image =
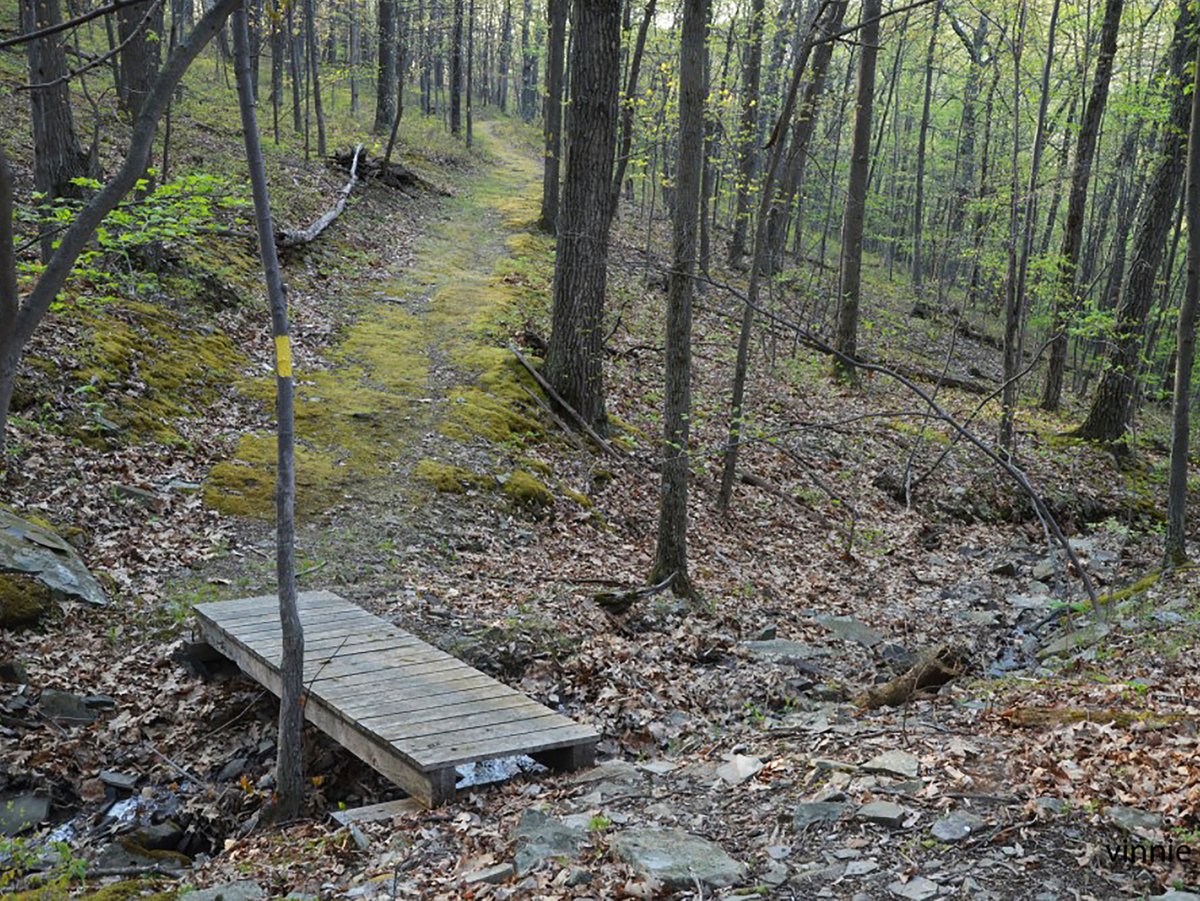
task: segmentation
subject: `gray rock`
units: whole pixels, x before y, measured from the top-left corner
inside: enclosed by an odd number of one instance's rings
[[[504,863],[492,867],[471,872],[463,876],[463,881],[469,885],[482,884],[499,884],[505,882],[516,874],[512,863]]]
[[[161,823],[152,825],[138,831],[135,835],[136,841],[142,846],[150,850],[177,850],[183,835],[183,829],[176,823],[170,820],[166,820]]]
[[[50,809],[50,799],[32,794],[23,794],[0,798],[0,835],[15,836],[36,827],[48,817]]]
[[[863,772],[889,775],[909,779],[917,778],[919,771],[919,760],[914,756],[904,751],[898,750],[889,750],[876,756],[862,766]]]
[[[883,635],[870,627],[850,617],[818,616],[816,621],[844,640],[857,642],[867,648],[871,648],[883,641]]]
[[[908,811],[897,803],[886,801],[875,801],[861,807],[856,814],[856,818],[862,820],[891,828],[899,828],[909,816]]]
[[[743,864],[729,856],[720,846],[694,835],[678,830],[630,829],[613,838],[612,848],[618,858],[661,882],[667,891],[678,891],[694,888],[697,882],[711,889],[726,888],[743,881],[747,875],[747,869]]]
[[[584,830],[568,826],[536,809],[530,808],[523,812],[516,834],[517,850],[515,856],[515,870],[517,876],[524,876],[545,860],[552,858],[575,858],[587,837]]]
[[[250,881],[239,881],[186,893],[181,896],[185,901],[255,901],[268,897],[257,883]]]
[[[1040,661],[1053,656],[1061,656],[1083,648],[1091,647],[1097,643],[1110,632],[1111,628],[1107,623],[1089,623],[1068,630],[1039,650],[1037,656]]]
[[[95,605],[105,605],[108,601],[103,590],[71,546],[53,533],[0,508],[0,570],[27,574],[36,579],[52,591]]]
[[[739,785],[751,778],[763,769],[764,765],[758,758],[739,754],[733,754],[728,761],[717,767],[716,773],[722,780],[731,785]]]
[[[114,842],[100,847],[88,870],[143,869],[184,869],[190,866],[191,860],[184,855],[165,851],[152,852],[147,849],[141,848],[135,843],[121,842]]]
[[[1121,805],[1113,805],[1104,808],[1103,813],[1112,823],[1127,832],[1142,832],[1157,833],[1163,828],[1163,817],[1158,814],[1154,814],[1134,808]]]
[[[798,831],[803,830],[814,824],[837,821],[849,808],[849,804],[845,803],[829,801],[800,803],[795,809],[793,819],[793,826]]]
[[[1038,810],[1051,815],[1059,815],[1065,812],[1069,808],[1067,802],[1060,798],[1054,797],[1040,797],[1035,799],[1034,803]]]
[[[808,659],[814,657],[823,656],[829,653],[825,649],[786,639],[773,638],[771,639],[743,641],[740,645],[753,657],[766,661],[776,661],[782,658]]]
[[[1200,901],[1200,894],[1187,891],[1171,890],[1164,894],[1157,896],[1153,896],[1152,901]]]
[[[165,509],[166,501],[162,496],[153,491],[136,486],[120,484],[115,487],[116,494],[122,498],[130,500],[139,506],[155,512],[161,512]]]
[[[896,896],[914,901],[924,901],[937,895],[940,891],[939,885],[924,877],[918,875],[913,877],[906,882],[894,881],[888,885],[888,889]]]
[[[577,887],[591,883],[593,877],[590,871],[577,867],[570,871],[567,878],[564,883],[565,887]]]
[[[1046,559],[1038,562],[1034,567],[1032,573],[1033,579],[1044,582],[1053,577],[1056,571],[1056,566],[1053,560]]]
[[[28,672],[23,664],[19,661],[15,660],[0,662],[0,683],[23,684],[29,684],[29,679]]]
[[[931,831],[934,836],[941,841],[951,843],[961,841],[979,830],[985,825],[982,818],[972,813],[964,811],[954,811],[943,817],[934,823]]]
[[[83,698],[73,694],[55,689],[47,688],[40,693],[37,710],[45,717],[62,725],[75,725],[88,724],[96,720],[96,715],[86,704]]]
[[[778,635],[778,627],[774,623],[766,626],[755,635],[754,640],[759,641],[769,641],[777,639]]]
[[[761,882],[769,886],[776,888],[784,884],[788,881],[790,874],[789,870],[787,866],[778,862],[773,861],[766,866],[760,877]]]
[[[221,782],[233,781],[239,778],[245,770],[248,762],[246,758],[242,757],[236,757],[226,763],[217,774],[216,781]]]
[[[122,791],[133,792],[136,788],[139,778],[136,774],[129,774],[113,771],[104,770],[100,772],[99,777],[102,783]]]
[[[991,568],[990,573],[998,576],[1011,578],[1017,576],[1017,564],[1011,560],[1007,560],[997,564]]]
[[[86,707],[93,710],[98,710],[115,709],[117,705],[116,699],[109,696],[96,694],[84,696],[82,699]]]
[[[844,873],[846,877],[854,877],[868,874],[878,869],[878,862],[874,859],[868,859],[864,860],[854,860],[847,864]]]

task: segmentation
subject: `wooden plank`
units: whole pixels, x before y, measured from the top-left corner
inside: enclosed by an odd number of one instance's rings
[[[331,811],[330,817],[343,826],[353,823],[371,823],[392,820],[398,817],[417,813],[423,810],[422,806],[412,798],[405,798],[347,810]]]
[[[358,614],[348,613],[335,607],[330,607],[317,610],[301,612],[300,617],[305,630],[331,628],[338,624],[352,625],[367,632],[380,622],[368,614],[362,613]],[[280,622],[277,615],[272,618],[266,618],[244,621],[227,622],[222,620],[214,621],[228,631],[239,636],[268,636],[276,634],[280,631]]]
[[[508,725],[516,728],[503,728],[498,736],[487,734],[473,739],[469,734],[450,741],[443,736],[435,736],[404,745],[406,753],[430,769],[522,753],[531,754],[596,740],[595,730],[559,718],[570,725],[535,730],[528,723]]]
[[[208,602],[197,605],[194,610],[212,619],[224,622],[258,618],[264,615],[272,615],[278,620],[279,612],[277,595],[264,595],[256,597],[238,600]],[[337,595],[326,591],[314,591],[297,594],[297,607],[302,612],[330,607],[345,607],[347,603]]]
[[[436,708],[432,718],[392,719],[381,721],[359,721],[389,742],[407,746],[410,740],[421,738],[431,735],[447,735],[449,731],[460,732],[518,722],[528,725],[535,720],[544,719],[538,712],[547,710],[526,699],[504,699],[501,703],[505,706],[487,707],[476,707],[456,712],[451,708]]]
[[[364,686],[329,686],[321,692],[332,700],[336,698],[339,708],[356,718],[374,710],[382,715],[394,712],[402,713],[450,702],[457,697],[485,699],[493,697],[507,696],[512,693],[511,689],[483,675],[452,676],[453,681],[440,681],[419,695],[405,696],[393,681],[386,680]],[[344,692],[344,697],[338,696]]]

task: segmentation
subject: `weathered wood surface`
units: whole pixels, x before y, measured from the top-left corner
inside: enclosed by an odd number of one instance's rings
[[[303,592],[297,600],[305,635],[306,714],[311,722],[428,807],[453,797],[457,765],[525,753],[556,769],[574,769],[592,764],[598,735],[592,728],[575,723],[412,635],[328,591]],[[278,603],[274,595],[197,605],[198,624],[204,640],[277,695],[281,649]]]

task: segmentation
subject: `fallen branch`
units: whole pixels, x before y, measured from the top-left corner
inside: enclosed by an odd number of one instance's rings
[[[986,395],[992,392],[993,388],[974,381],[950,375],[944,372],[937,372],[902,363],[883,364],[893,371],[908,378],[920,381],[932,383],[936,386],[944,386],[979,395]]]
[[[525,369],[529,372],[538,384],[547,394],[607,455],[617,458],[623,456],[618,452],[588,424],[578,412],[559,395],[540,373],[524,356],[515,346],[510,343],[508,348]]]
[[[863,709],[874,709],[884,706],[896,707],[905,705],[920,691],[940,687],[953,679],[966,673],[971,665],[967,650],[957,646],[941,645],[902,675],[880,686],[868,689],[854,700],[855,705]]]
[[[281,248],[292,248],[306,245],[312,242],[341,215],[345,208],[349,197],[358,180],[357,167],[359,157],[363,146],[359,144],[356,148],[350,168],[349,180],[340,193],[334,206],[306,228],[301,230],[284,230],[276,236],[276,243]]]
[[[622,592],[602,592],[594,595],[593,600],[607,612],[614,615],[621,615],[629,611],[633,604],[639,601],[663,592],[669,588],[675,579],[677,574],[673,573],[661,582],[650,586],[645,586]]]
[[[356,160],[361,179],[365,181],[376,181],[381,184],[404,192],[408,189],[425,191],[448,197],[450,192],[435,185],[414,171],[400,163],[386,159],[373,158],[365,151],[359,155],[357,149],[353,155],[348,151],[333,154],[332,159],[343,170],[349,171],[354,167]]]

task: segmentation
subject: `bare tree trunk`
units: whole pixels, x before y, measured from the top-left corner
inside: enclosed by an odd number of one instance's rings
[[[454,0],[451,33],[450,60],[450,97],[449,112],[450,122],[449,129],[451,134],[458,135],[462,128],[463,45],[464,19],[464,0]]]
[[[1186,513],[1191,390],[1195,350],[1197,309],[1200,304],[1200,47],[1198,47],[1193,82],[1190,130],[1189,134],[1185,204],[1187,223],[1187,283],[1178,316],[1175,375],[1174,379],[1171,453],[1170,457],[1167,514],[1167,530],[1164,555],[1166,566],[1179,566],[1186,561]]]
[[[377,50],[376,107],[372,131],[377,134],[385,133],[395,117],[397,99],[396,95],[397,75],[396,58],[397,36],[397,0],[379,0],[377,12],[378,41]]]
[[[657,542],[650,582],[654,585],[673,575],[671,588],[678,597],[693,597],[695,592],[688,574],[687,550],[691,364],[692,298],[696,261],[700,186],[703,160],[705,87],[704,63],[709,0],[684,0],[679,73],[679,158],[676,173],[676,200],[673,229],[673,263],[669,277],[666,332],[663,457]]]
[[[620,142],[616,162],[616,173],[613,180],[609,213],[610,224],[615,215],[619,204],[622,186],[631,152],[634,113],[641,66],[649,28],[655,14],[657,0],[647,0],[645,10],[630,60],[627,80],[621,107]]]
[[[162,44],[163,6],[153,0],[122,7],[117,11],[118,37],[120,44],[120,69],[122,76],[120,85],[119,100],[122,108],[131,115],[136,116],[157,74],[160,62],[160,48]]]
[[[535,45],[531,32],[533,23],[532,0],[524,0],[521,36],[522,69],[520,103],[520,115],[524,121],[531,122],[536,115],[537,99],[537,58]]]
[[[568,0],[548,0],[547,10],[549,27],[548,39],[547,84],[543,118],[544,144],[544,171],[540,226],[550,234],[556,233],[559,196],[561,136],[564,60],[568,6]]]
[[[729,251],[729,264],[735,268],[742,267],[750,213],[750,191],[758,170],[758,148],[759,90],[762,64],[762,38],[764,14],[764,0],[752,0],[747,36],[747,55],[742,84],[742,110],[738,136],[738,174],[734,228]]]
[[[504,11],[501,27],[501,34],[499,54],[498,102],[501,112],[507,113],[510,86],[512,62],[513,29],[512,10],[512,0],[505,0]]]
[[[282,638],[280,709],[274,816],[277,821],[293,820],[302,810],[304,795],[303,770],[303,695],[304,633],[297,609],[294,548],[295,473],[294,468],[294,394],[286,299],[276,252],[269,199],[250,76],[249,42],[244,5],[234,11],[233,30],[239,102],[249,171],[255,206],[260,255],[266,280],[276,352],[277,477],[276,486],[276,563]]]
[[[306,30],[306,42],[308,49],[309,72],[314,110],[317,122],[318,144],[318,155],[323,158],[326,156],[326,139],[325,122],[319,75],[319,58],[315,17],[315,0],[304,0],[304,10]]]
[[[862,43],[856,91],[856,109],[847,197],[842,230],[842,258],[839,297],[839,315],[835,349],[842,355],[835,363],[835,369],[841,379],[857,380],[855,368],[841,359],[857,357],[857,335],[861,294],[861,278],[863,237],[870,166],[872,113],[881,8],[881,0],[864,0],[861,13],[863,24],[860,34]]]
[[[1134,383],[1139,371],[1139,359],[1147,317],[1153,298],[1185,166],[1184,145],[1191,100],[1178,85],[1195,48],[1194,19],[1189,2],[1181,2],[1172,48],[1172,78],[1171,109],[1167,125],[1162,131],[1160,158],[1152,176],[1135,237],[1129,275],[1117,312],[1112,351],[1084,423],[1074,432],[1078,437],[1113,443],[1123,437],[1131,417]]]
[[[929,127],[934,63],[942,4],[940,0],[935,0],[932,25],[925,63],[923,104],[919,128],[916,165],[916,182],[913,207],[912,278],[914,289],[918,296],[922,295],[925,264],[923,257],[924,195],[927,139]]]
[[[294,134],[300,134],[305,132],[302,111],[301,86],[302,73],[301,58],[301,46],[295,23],[294,2],[286,2],[287,37],[292,91],[292,109]]]
[[[547,379],[562,398],[576,410],[588,424],[602,434],[607,431],[603,374],[604,309],[608,248],[608,217],[596,214],[609,206],[616,133],[617,100],[620,72],[620,6],[607,0],[575,0],[572,9],[572,29],[576,37],[570,67],[570,103],[567,121],[567,156],[559,225],[553,295],[552,328],[545,364]]]

